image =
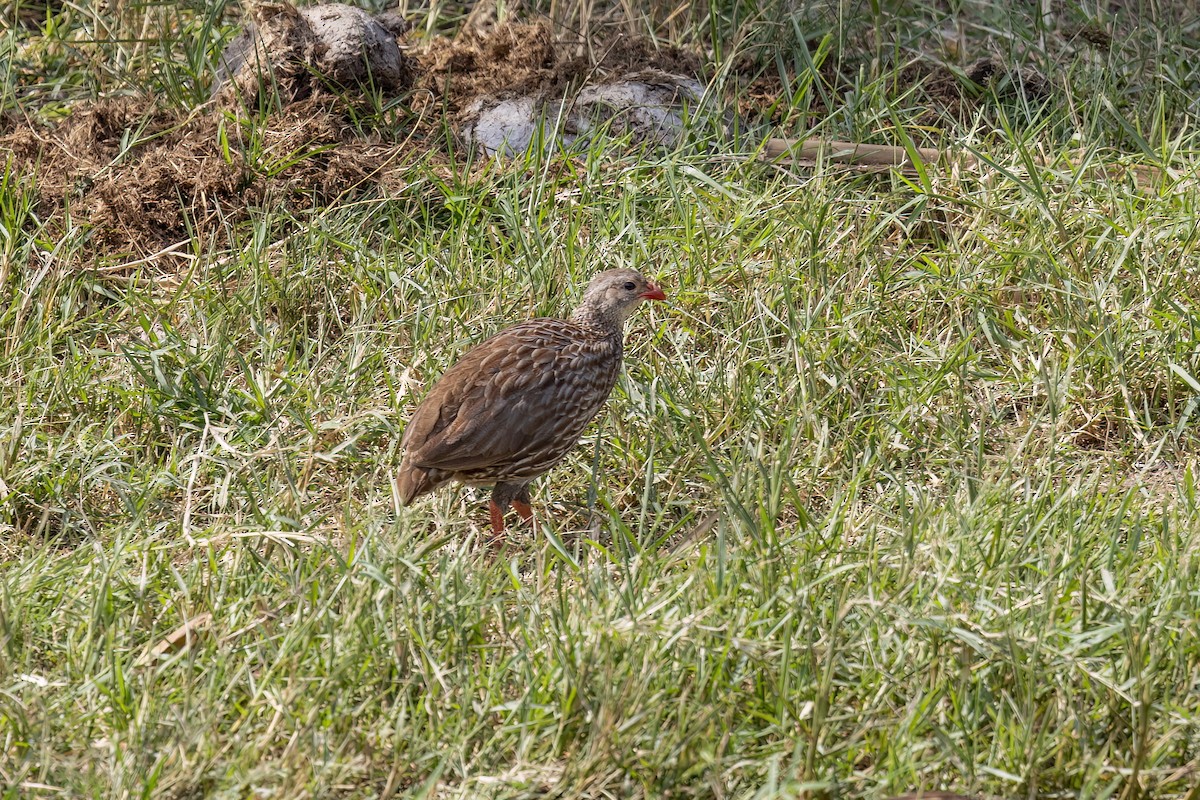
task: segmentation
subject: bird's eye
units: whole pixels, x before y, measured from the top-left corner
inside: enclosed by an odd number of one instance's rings
[[[632,291],[636,289],[636,285],[633,281],[629,281],[625,283],[623,288],[627,291]]]

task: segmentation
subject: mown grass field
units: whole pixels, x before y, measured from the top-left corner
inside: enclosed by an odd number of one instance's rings
[[[1004,798],[1195,798],[1200,781],[1200,535],[1196,413],[1200,398],[1200,190],[1196,177],[1200,22],[1184,3],[926,4],[724,2],[686,6],[567,4],[525,9],[598,36],[631,31],[700,55],[715,93],[736,102],[757,75],[776,88],[739,142],[636,153],[619,141],[581,153],[484,164],[460,151],[448,130],[400,158],[398,180],[342,189],[293,183],[191,225],[177,248],[113,249],[84,199],[92,180],[145,152],[135,116],[111,162],[47,200],[54,171],[7,159],[0,190],[0,782],[6,797],[881,798],[926,789]],[[452,488],[402,510],[390,487],[407,414],[433,380],[470,344],[530,314],[566,314],[591,272],[631,265],[658,279],[671,297],[630,321],[625,372],[607,407],[568,461],[535,484],[538,530],[516,526],[501,553],[486,548],[486,494]],[[32,130],[54,150],[56,124],[103,97],[186,114],[206,101],[213,59],[237,27],[237,7],[132,3],[8,5],[0,43],[0,134]],[[754,156],[761,134],[936,146],[977,155],[976,168],[929,167],[917,176],[768,163]],[[271,152],[273,113],[225,111],[231,137],[211,146],[255,172],[284,171],[327,155],[303,142]],[[936,61],[949,76],[990,54],[1015,71],[978,87],[956,82],[962,103],[944,108],[922,80]],[[391,142],[406,136],[405,100],[359,103],[345,124]],[[413,47],[460,24],[465,8],[413,9]]]

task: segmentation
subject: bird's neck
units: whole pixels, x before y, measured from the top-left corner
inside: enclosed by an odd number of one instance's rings
[[[584,305],[576,309],[571,318],[575,322],[595,332],[599,337],[622,339],[624,320],[616,310],[602,311],[593,307]]]

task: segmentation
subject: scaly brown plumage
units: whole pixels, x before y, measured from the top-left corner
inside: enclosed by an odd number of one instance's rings
[[[494,484],[490,505],[492,527],[497,535],[504,530],[504,513],[511,504],[528,523],[532,518],[528,484],[563,459],[604,404],[617,378],[622,364],[624,322],[643,300],[666,300],[658,285],[632,270],[616,269],[597,274],[590,282],[579,305],[570,319],[536,318],[507,329],[469,350],[458,362],[448,369],[414,412],[403,437],[404,455],[395,480],[403,504],[452,480],[474,485]]]

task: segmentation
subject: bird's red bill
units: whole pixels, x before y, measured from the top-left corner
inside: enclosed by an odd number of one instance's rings
[[[664,301],[667,299],[665,294],[662,289],[656,285],[658,284],[650,283],[646,291],[641,294],[640,297],[647,300]]]

